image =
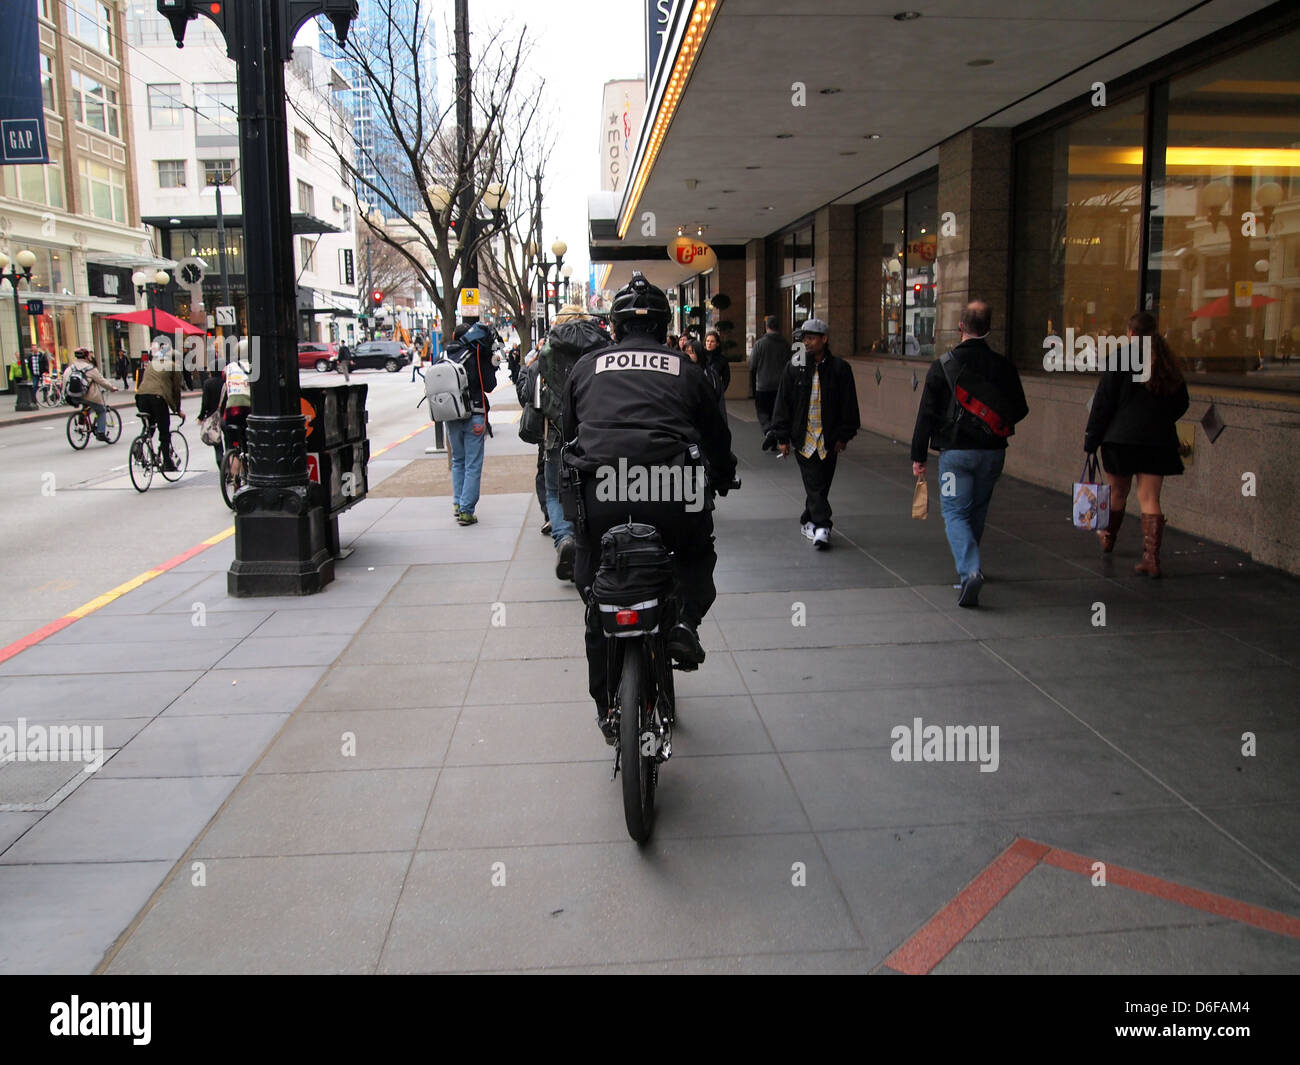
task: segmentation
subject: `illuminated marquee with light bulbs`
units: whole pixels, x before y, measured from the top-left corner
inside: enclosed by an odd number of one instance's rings
[[[695,0],[686,31],[677,52],[670,77],[661,97],[652,129],[623,214],[619,221],[617,233],[620,240],[626,235],[640,198],[672,121],[686,83],[691,73],[719,0]]]

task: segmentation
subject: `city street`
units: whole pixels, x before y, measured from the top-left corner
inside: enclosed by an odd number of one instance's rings
[[[126,465],[129,443],[140,426],[133,404],[122,409],[122,438],[110,447],[93,439],[84,451],[73,451],[64,432],[68,407],[54,416],[28,423],[0,425],[0,533],[8,543],[33,545],[31,552],[6,551],[0,559],[0,648],[231,526],[232,516],[220,496],[214,451],[200,443],[197,423],[198,395],[187,398],[183,405],[187,418],[182,430],[190,446],[190,469],[179,482],[170,485],[157,475],[150,490],[142,495],[132,487]],[[375,451],[429,420],[414,405],[423,394],[420,379],[411,384],[409,367],[399,373],[365,370],[352,374],[352,382],[368,384],[369,435]],[[300,376],[304,388],[343,383],[342,374],[305,372]]]

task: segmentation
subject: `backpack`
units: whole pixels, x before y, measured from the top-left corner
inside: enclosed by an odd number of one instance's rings
[[[521,398],[521,413],[518,425],[518,433],[521,440],[526,443],[540,445],[545,442],[546,425],[544,416],[538,405],[542,385],[539,360],[535,360],[530,366],[524,369],[519,378],[517,393]]]
[[[951,390],[947,419],[935,436],[950,448],[960,435],[981,436],[1003,440],[1013,434],[1013,425],[999,414],[999,408],[1004,406],[1002,396],[994,384],[968,366],[959,364],[950,350],[938,362]]]
[[[86,373],[82,368],[74,366],[69,373],[65,386],[64,397],[67,404],[76,407],[82,404],[89,392],[90,382]]]
[[[666,599],[672,591],[674,580],[672,556],[655,527],[640,523],[629,523],[611,528],[602,535],[600,543],[600,563],[591,588],[593,602],[600,615],[603,630],[608,635],[620,638],[657,632],[660,626]],[[636,611],[636,621],[626,617],[628,611]],[[618,619],[621,611],[625,616],[623,620]]]
[[[468,372],[464,361],[475,353],[472,347],[466,346],[458,350],[454,346],[448,348],[426,371],[424,378],[431,420],[438,422],[461,421],[471,416],[472,410]]]

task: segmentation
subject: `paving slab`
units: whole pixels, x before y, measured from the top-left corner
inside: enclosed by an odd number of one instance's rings
[[[812,836],[768,835],[727,839],[655,840],[641,850],[622,841],[599,844],[420,852],[413,862],[380,964],[380,972],[449,972],[562,967],[610,961],[637,964],[700,956],[853,949],[862,945],[845,903],[831,881]],[[792,861],[806,862],[807,887],[792,885]],[[505,884],[493,887],[494,863],[499,863]]]
[[[167,709],[168,716],[207,714],[271,713],[292,711],[317,684],[327,671],[325,666],[300,667],[279,666],[253,669],[214,669],[198,677]]]
[[[438,776],[437,769],[417,768],[256,774],[244,779],[219,818],[199,842],[194,853],[199,858],[222,858],[412,850]]]
[[[143,902],[165,878],[172,865],[170,861],[51,864],[10,866],[0,865],[0,975],[82,975],[93,971],[121,932],[130,924]]]
[[[224,974],[358,974],[374,972],[410,858],[403,853],[365,853],[206,860],[206,886],[196,888],[185,870],[171,880],[146,921],[119,950],[105,970],[110,975],[203,973]]]
[[[107,779],[97,775],[82,785],[0,856],[2,865],[26,865],[42,863],[131,862],[177,861],[239,781],[237,776],[205,776],[163,779]]]
[[[295,714],[255,768],[258,773],[315,772],[430,767],[442,766],[460,711],[456,706],[391,710],[345,710]]]
[[[107,779],[123,777],[144,778],[183,778],[242,775],[265,749],[290,715],[282,713],[186,716],[161,715],[142,729],[100,770],[98,776]]]

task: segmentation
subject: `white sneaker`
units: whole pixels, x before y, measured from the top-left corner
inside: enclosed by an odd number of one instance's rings
[[[822,549],[827,549],[830,545],[830,529],[823,527],[814,529],[813,542],[815,548]]]
[[[803,536],[810,541],[814,540],[815,532],[815,527],[813,523],[808,522],[801,525],[801,531]]]

